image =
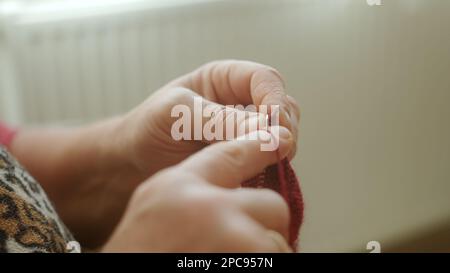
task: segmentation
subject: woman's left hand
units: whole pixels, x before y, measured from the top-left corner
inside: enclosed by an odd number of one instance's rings
[[[268,66],[246,61],[234,61],[230,60],[209,63],[190,73],[171,82],[156,92],[140,105],[117,121],[117,134],[111,136],[114,140],[111,151],[123,156],[123,160],[129,162],[146,177],[159,170],[176,164],[201,149],[210,142],[203,139],[199,141],[176,141],[171,134],[171,128],[176,119],[170,116],[174,106],[179,105],[187,106],[194,114],[194,98],[201,96],[203,100],[203,109],[209,106],[218,111],[223,110],[225,105],[247,105],[252,104],[256,106],[265,105],[269,106],[278,105],[280,110],[280,125],[289,129],[294,137],[294,146],[287,157],[291,158],[295,156],[300,112],[296,101],[285,93],[282,79],[278,71]],[[255,113],[248,114],[244,119],[238,119],[234,120],[236,129],[245,124],[244,121],[255,116]],[[221,118],[228,119],[225,113]],[[196,122],[191,114],[192,123]]]

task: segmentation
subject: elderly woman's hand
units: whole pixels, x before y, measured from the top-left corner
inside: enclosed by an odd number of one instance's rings
[[[267,166],[276,162],[278,157],[276,151],[266,152],[260,150],[261,140],[276,136],[265,131],[251,132],[257,140],[251,141],[249,136],[233,141],[213,144],[185,160],[179,164],[159,172],[138,187],[132,198],[121,222],[104,248],[105,252],[217,252],[288,252],[292,251],[287,244],[289,217],[288,207],[282,197],[273,191],[266,189],[248,189],[240,188],[240,182],[254,176]],[[281,128],[279,134],[279,154],[285,157],[292,148],[293,137],[286,128]]]
[[[204,100],[202,106],[205,108],[209,106],[216,110],[221,109],[226,105],[247,105],[252,104],[258,107],[262,105],[278,105],[280,109],[280,125],[289,129],[293,136],[294,144],[287,157],[291,158],[295,155],[299,118],[300,120],[299,108],[295,100],[284,92],[284,85],[278,72],[273,68],[260,64],[244,61],[220,61],[207,64],[192,72],[173,81],[159,90],[139,106],[121,119],[117,127],[117,134],[110,136],[114,140],[111,150],[122,157],[122,161],[131,162],[144,177],[177,163],[194,153],[202,149],[209,141],[176,141],[171,134],[171,128],[175,120],[171,115],[171,111],[175,105],[186,105],[194,112],[194,98],[201,96]],[[254,117],[255,113],[247,115],[244,119],[235,118],[235,126],[239,127],[245,124],[245,120]],[[224,119],[229,118],[224,115]]]

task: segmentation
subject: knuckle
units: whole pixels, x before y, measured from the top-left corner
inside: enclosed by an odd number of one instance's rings
[[[284,89],[283,84],[279,81],[268,81],[261,79],[261,81],[255,85],[255,90],[270,91],[269,95],[270,94],[272,95],[275,94],[280,95],[284,95]]]
[[[220,213],[223,208],[223,204],[227,204],[226,197],[222,192],[198,181],[198,178],[176,168],[172,167],[155,174],[152,178],[138,186],[134,192],[130,202],[136,215],[145,218],[151,213],[161,213],[161,210],[173,215],[177,215],[193,223],[201,223],[205,219],[211,219]],[[159,208],[156,212],[154,208]]]
[[[284,88],[284,83],[282,75],[279,71],[279,70],[275,68],[270,66],[266,66],[268,70],[272,73],[278,78],[279,78],[279,79],[283,86]]]
[[[186,191],[183,192],[178,195],[178,203],[179,207],[183,210],[184,214],[192,221],[196,221],[196,219],[208,219],[209,221],[219,216],[227,203],[225,196],[217,192],[213,191],[205,191],[200,186],[199,188]]]

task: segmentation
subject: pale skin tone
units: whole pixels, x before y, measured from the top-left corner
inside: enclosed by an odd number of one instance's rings
[[[108,251],[243,251],[270,252],[287,251],[286,239],[289,221],[287,205],[279,195],[269,190],[238,188],[241,182],[258,174],[266,167],[277,162],[277,156],[292,158],[295,154],[300,115],[298,106],[293,98],[285,94],[282,80],[277,70],[264,65],[242,61],[218,61],[206,65],[167,84],[130,112],[92,125],[74,128],[22,129],[12,143],[11,151],[43,186],[64,222],[74,233],[83,246]],[[212,104],[216,106],[241,104],[270,105],[280,105],[280,127],[270,129],[280,130],[279,151],[262,152],[259,146],[262,140],[237,140],[210,144],[202,141],[174,141],[170,134],[171,126],[176,119],[169,116],[173,106],[179,104],[191,105],[194,96],[202,96],[207,104]],[[259,131],[258,137],[265,133],[265,139],[276,136],[265,131]],[[236,120],[236,126],[241,126],[242,120]]]

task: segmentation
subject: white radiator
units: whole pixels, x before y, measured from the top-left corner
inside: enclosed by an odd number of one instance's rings
[[[215,59],[246,57],[244,53],[247,49],[245,40],[249,39],[247,22],[256,25],[259,21],[250,17],[266,18],[276,5],[279,9],[284,6],[276,1],[263,1],[264,3],[252,1],[162,1],[134,0],[130,1],[65,1],[48,4],[33,5],[7,18],[6,35],[8,48],[12,51],[15,68],[15,84],[17,99],[10,103],[15,103],[17,122],[27,123],[72,122],[87,121],[125,111],[138,103],[163,84],[178,75],[186,72],[205,62]],[[256,51],[265,50],[263,44]],[[261,35],[253,33],[252,39]]]

